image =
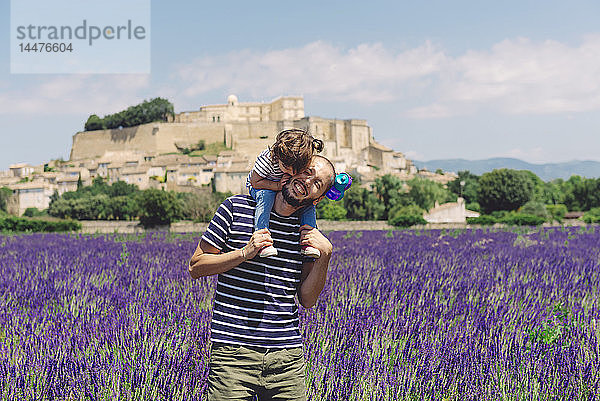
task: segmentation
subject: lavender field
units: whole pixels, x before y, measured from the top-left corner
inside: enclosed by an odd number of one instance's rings
[[[600,392],[600,229],[572,228],[521,229],[512,231],[462,230],[332,232],[327,235],[335,246],[327,283],[317,305],[308,311],[300,306],[309,400],[498,400],[597,399]],[[38,400],[121,399],[200,400],[208,373],[210,316],[215,277],[191,280],[186,268],[200,235],[149,234],[145,236],[32,234],[0,237],[0,400]]]

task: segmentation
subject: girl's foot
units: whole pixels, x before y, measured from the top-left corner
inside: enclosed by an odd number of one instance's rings
[[[259,256],[264,258],[267,257],[276,256],[278,253],[276,249],[276,248],[271,245],[264,248],[260,251]]]
[[[315,248],[310,246],[307,246],[301,249],[301,251],[302,255],[313,258],[319,258],[321,255],[319,250]]]

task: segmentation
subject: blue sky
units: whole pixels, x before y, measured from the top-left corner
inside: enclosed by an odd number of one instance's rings
[[[173,101],[176,111],[192,110],[206,104],[224,103],[228,94],[235,93],[241,101],[269,101],[281,95],[304,95],[306,114],[334,118],[364,118],[373,129],[375,139],[414,159],[514,157],[534,163],[576,160],[600,160],[600,57],[600,2],[517,1],[511,2],[454,1],[349,3],[340,1],[254,2],[151,1],[151,74],[101,74],[10,74],[10,0],[0,0],[0,48],[0,127],[1,131],[0,170],[18,162],[40,163],[56,157],[68,158],[72,139],[90,114],[105,115],[159,95]],[[107,63],[127,62],[107,59]]]

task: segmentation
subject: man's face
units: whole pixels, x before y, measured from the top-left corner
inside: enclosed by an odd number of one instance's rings
[[[301,207],[317,203],[324,195],[329,183],[332,179],[333,172],[326,161],[320,158],[314,158],[313,161],[306,170],[291,177],[282,189],[282,195],[287,203],[294,207]]]

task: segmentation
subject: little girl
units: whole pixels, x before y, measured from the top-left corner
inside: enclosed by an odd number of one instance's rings
[[[253,168],[248,176],[246,185],[251,195],[256,201],[254,221],[255,230],[269,228],[270,214],[274,201],[277,192],[282,190],[282,188],[292,175],[304,171],[309,165],[314,154],[323,151],[323,141],[314,138],[304,130],[298,129],[288,129],[279,133],[274,144],[260,153],[256,160]],[[302,211],[301,223],[316,227],[316,212],[313,204]],[[320,251],[313,247],[305,247],[301,250],[303,255],[316,258],[320,257]],[[259,257],[268,257],[277,255],[277,250],[271,245],[261,250]]]

